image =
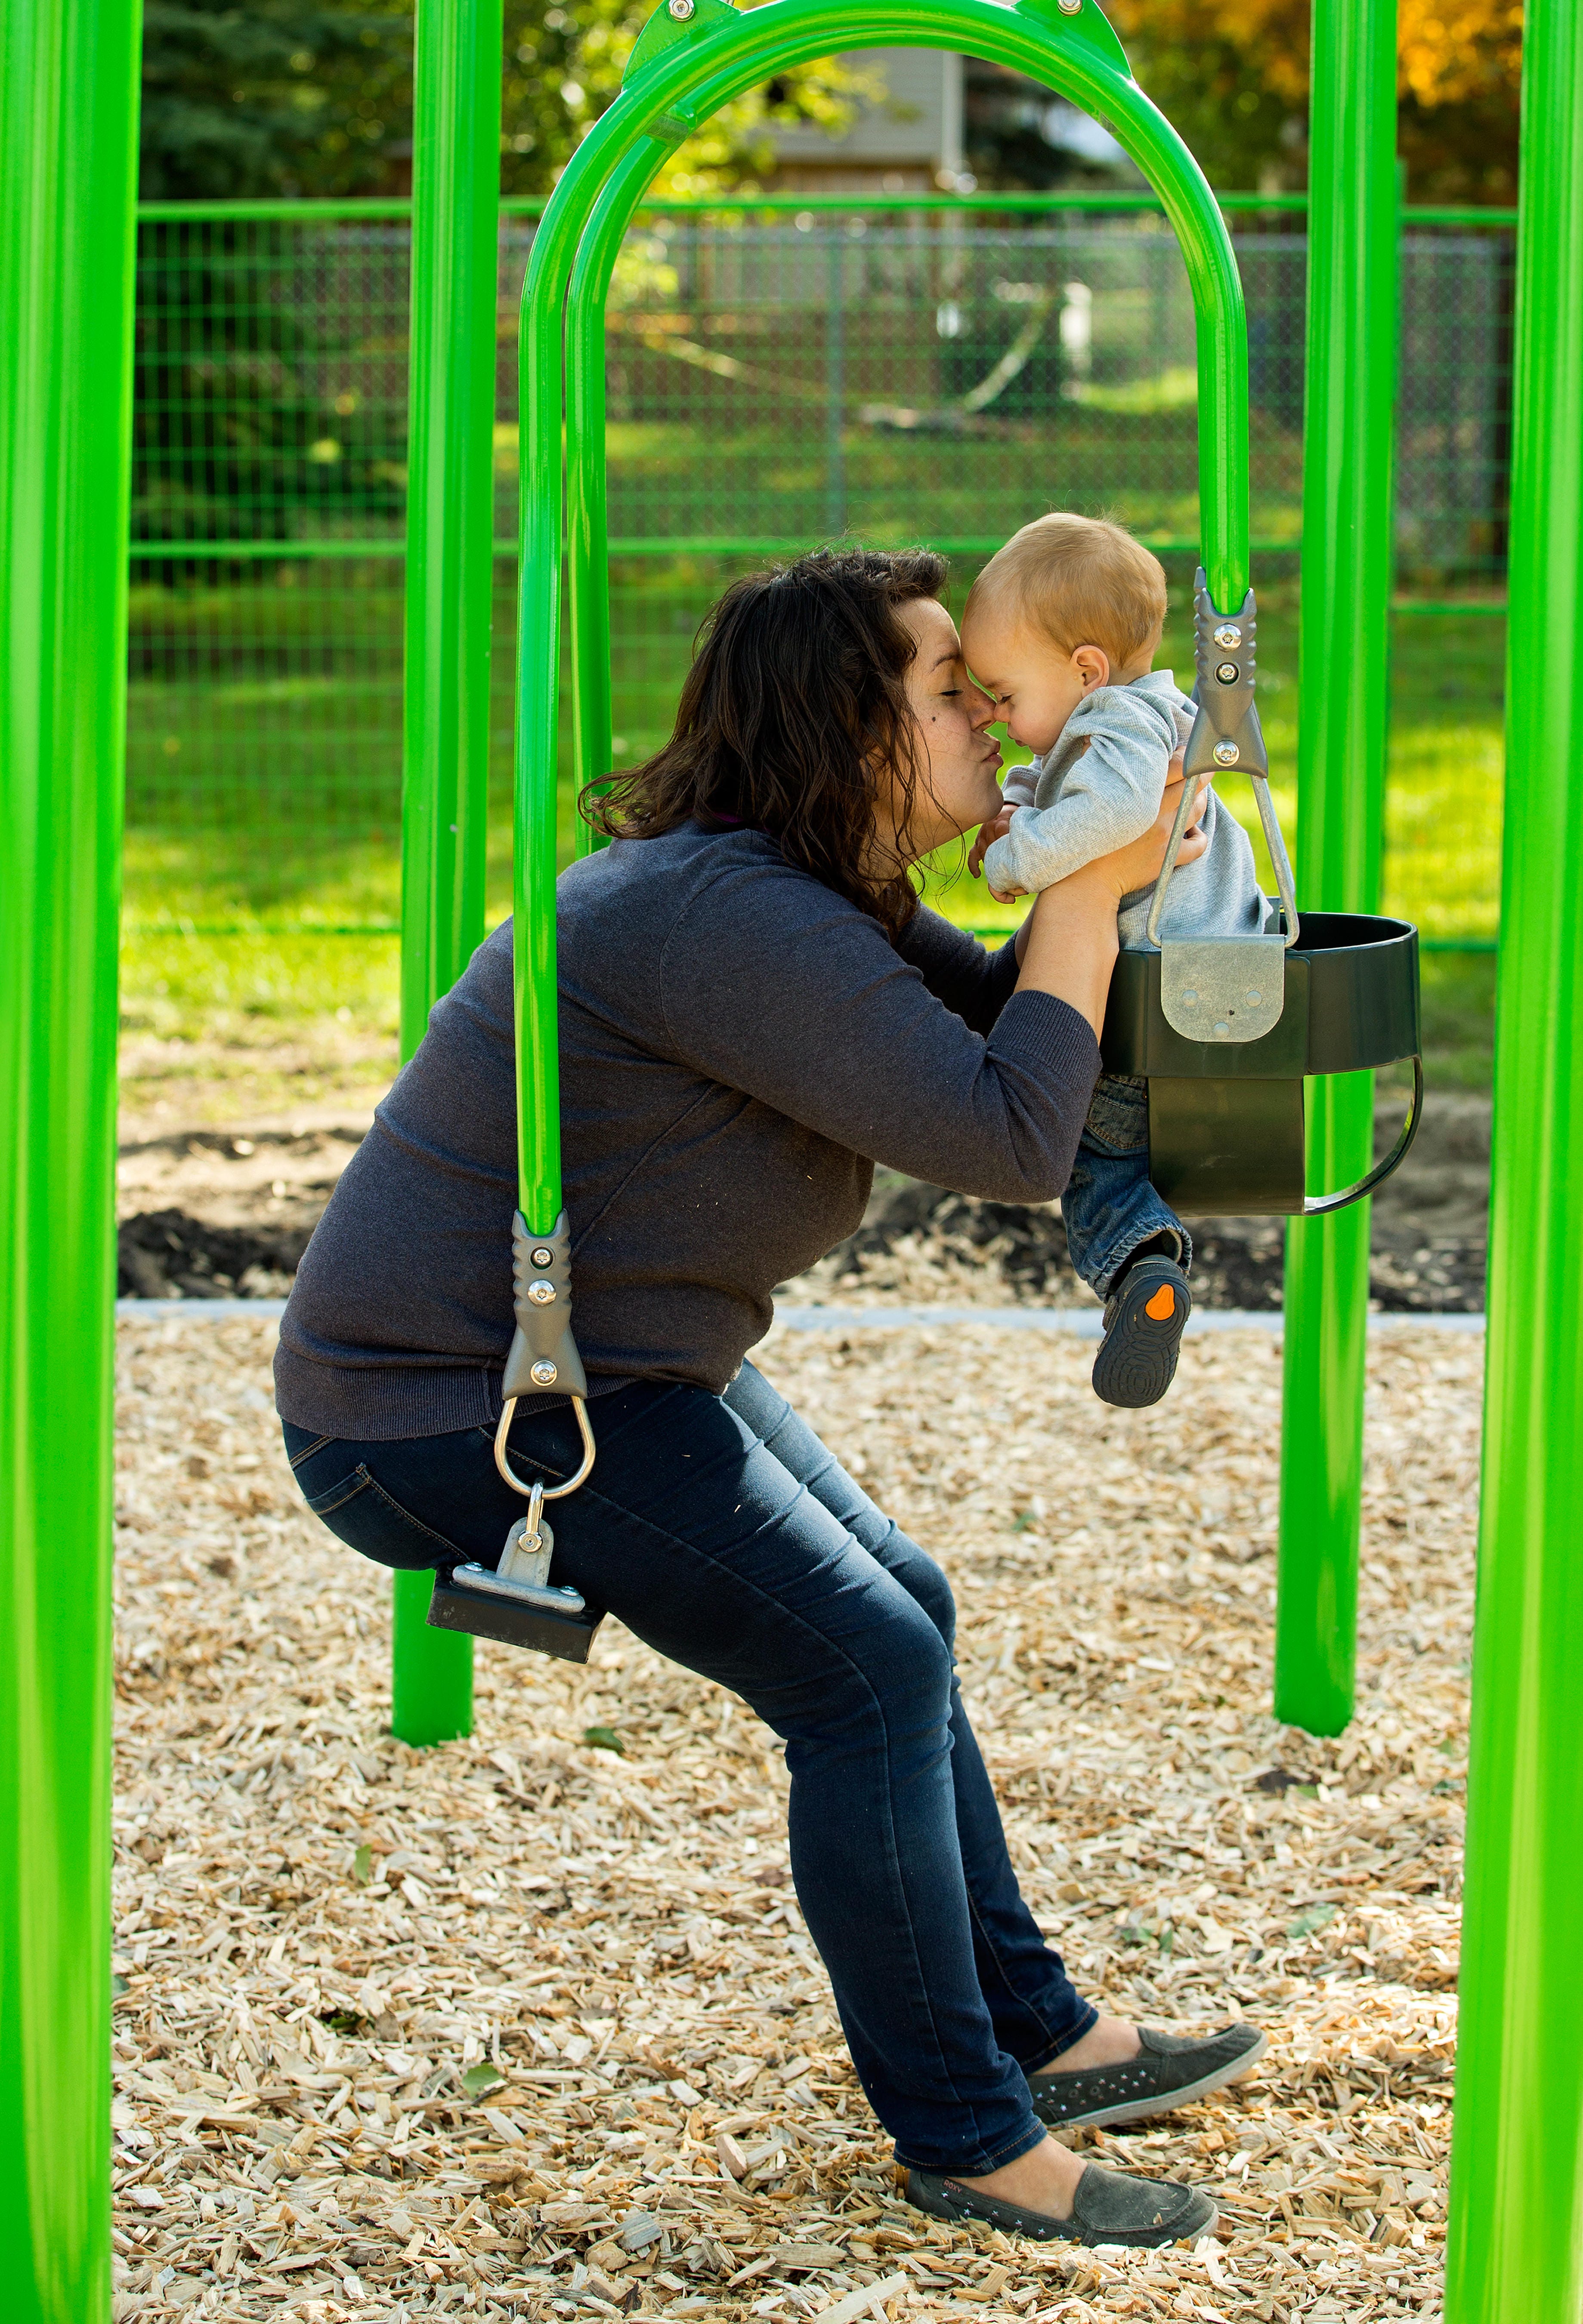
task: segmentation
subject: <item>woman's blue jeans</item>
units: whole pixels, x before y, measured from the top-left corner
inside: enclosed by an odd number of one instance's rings
[[[599,1453],[588,1485],[553,1507],[554,1582],[571,1584],[658,1652],[740,1695],[786,1742],[791,1858],[798,1901],[829,1974],[856,2071],[901,2161],[936,2172],[987,2174],[1040,2141],[1024,2076],[1072,2045],[1094,2021],[1020,1897],[991,1787],[959,1694],[952,1655],[954,1607],[945,1573],[863,1495],[781,1396],[748,1365],[722,1398],[687,1386],[642,1382],[599,1398],[591,1409]],[[493,1566],[524,1504],[498,1476],[487,1429],[389,1443],[349,1443],[286,1425],[286,1447],[308,1506],[350,1545],[387,1566],[442,1568],[469,1558]],[[510,1441],[517,1471],[559,1482],[580,1457],[575,1422],[566,1406],[517,1418]]]

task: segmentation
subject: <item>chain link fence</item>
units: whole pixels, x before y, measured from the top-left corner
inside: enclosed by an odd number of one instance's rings
[[[882,544],[924,540],[951,553],[958,588],[1015,527],[1051,505],[1114,514],[1159,549],[1183,605],[1197,540],[1195,369],[1192,306],[1175,243],[1158,216],[1063,210],[1045,200],[1036,213],[897,209],[652,216],[627,241],[610,302],[608,397],[617,754],[630,761],[664,736],[699,615],[742,564],[847,534]],[[133,526],[128,907],[143,926],[388,926],[395,911],[399,843],[409,232],[402,217],[162,213],[141,226]],[[1498,850],[1500,624],[1483,618],[1502,591],[1510,405],[1511,235],[1409,222],[1403,236],[1396,518],[1399,586],[1408,600],[1458,608],[1397,618],[1389,890],[1443,941],[1486,941],[1494,932]],[[1301,217],[1273,211],[1234,220],[1249,317],[1254,529],[1272,743],[1289,777],[1294,720],[1305,249]],[[495,472],[498,576],[493,771],[503,904],[511,718],[517,303],[534,222],[502,217]],[[1182,662],[1185,623],[1166,642]]]

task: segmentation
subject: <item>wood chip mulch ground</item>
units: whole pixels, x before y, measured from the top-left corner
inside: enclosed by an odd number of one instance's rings
[[[605,1626],[586,1672],[482,1646],[474,1738],[420,1753],[388,1735],[388,1596],[382,1578],[318,1529],[295,1499],[270,1406],[270,1322],[124,1321],[120,1328],[115,2319],[177,2315],[339,2324],[467,2317],[903,2318],[1364,2319],[1437,2316],[1450,2097],[1481,1342],[1400,1328],[1372,1350],[1358,1720],[1340,1739],[1317,1744],[1269,1717],[1280,1352],[1255,1333],[1189,1341],[1171,1398],[1143,1416],[1099,1406],[1086,1384],[1092,1349],[986,1327],[773,1336],[761,1360],[877,1496],[947,1564],[960,1595],[965,1683],[1031,1903],[1086,1990],[1125,2015],[1199,2029],[1246,2013],[1273,2037],[1257,2079],[1158,2125],[1083,2140],[1096,2157],[1203,2184],[1220,2209],[1216,2235],[1158,2255],[1036,2245],[930,2223],[899,2200],[886,2142],[860,2092],[786,1873],[784,1772],[773,1738],[741,1706]]]

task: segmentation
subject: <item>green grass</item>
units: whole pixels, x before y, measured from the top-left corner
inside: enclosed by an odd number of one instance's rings
[[[123,982],[128,1025],[167,1035],[222,1023],[283,1026],[345,1010],[369,1028],[395,1023],[396,945],[390,938],[331,936],[315,931],[393,922],[399,916],[401,604],[394,569],[339,567],[323,583],[296,567],[251,586],[134,592]],[[1470,616],[1395,622],[1384,908],[1417,919],[1428,938],[1489,938],[1497,926],[1504,624]],[[618,567],[612,586],[618,754],[629,763],[652,751],[667,733],[696,622],[732,570],[715,560],[678,560]],[[1278,582],[1265,592],[1260,636],[1261,702],[1278,807],[1290,840],[1295,827],[1296,631],[1293,586]],[[1486,1074],[1493,964],[1425,959],[1425,1012],[1450,1072],[1476,1083]],[[509,909],[511,595],[503,590],[497,607],[489,892],[491,921]],[[961,850],[930,868],[930,900],[962,923],[991,933],[1013,923],[961,869]],[[1184,678],[1192,663],[1187,625],[1177,612],[1164,655]],[[1232,810],[1254,825],[1247,785],[1222,787]],[[569,780],[563,780],[560,821],[567,855],[573,825]]]

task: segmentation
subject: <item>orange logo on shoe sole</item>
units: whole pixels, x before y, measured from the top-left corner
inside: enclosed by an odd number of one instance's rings
[[[1163,1286],[1146,1305],[1145,1313],[1153,1320],[1162,1323],[1170,1319],[1175,1312],[1175,1303],[1173,1288],[1168,1284]]]

